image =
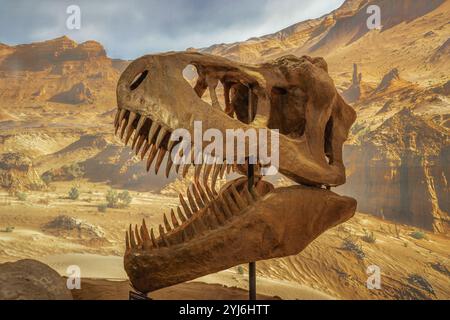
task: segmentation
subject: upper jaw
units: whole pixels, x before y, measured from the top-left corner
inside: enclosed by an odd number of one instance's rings
[[[146,117],[158,123],[171,132],[180,128],[186,129],[194,136],[194,121],[201,121],[204,129],[215,128],[223,132],[229,129],[253,129],[258,132],[263,129],[242,122],[226,115],[222,110],[212,107],[197,96],[192,88],[182,76],[183,69],[189,64],[231,64],[227,60],[215,57],[205,56],[193,53],[170,53],[162,55],[145,56],[132,63],[120,78],[117,90],[119,110],[127,110],[141,117]],[[345,170],[342,160],[342,146],[347,137],[348,131],[354,120],[354,112],[342,99],[337,93],[331,80],[323,75],[324,71],[319,68],[309,65],[311,72],[321,73],[319,79],[324,79],[315,86],[324,88],[324,95],[328,95],[327,100],[322,97],[308,103],[319,104],[318,110],[324,109],[322,116],[310,115],[307,124],[305,135],[300,139],[293,139],[282,134],[275,133],[279,140],[279,171],[297,183],[311,185],[337,186],[345,183]],[[325,143],[324,136],[326,123],[332,115],[335,119],[332,144],[333,160],[331,164],[326,158],[323,147]],[[236,67],[242,72],[251,72],[253,79],[262,85],[268,85],[264,79],[264,72],[244,65]],[[135,77],[145,70],[149,74],[140,87],[134,90],[130,90],[130,85]],[[204,149],[209,143],[202,141]],[[230,67],[236,68],[234,62]]]

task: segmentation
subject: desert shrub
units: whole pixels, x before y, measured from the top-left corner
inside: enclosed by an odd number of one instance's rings
[[[432,286],[425,278],[420,275],[416,274],[411,274],[407,279],[409,283],[417,286],[429,293],[434,295],[435,294],[434,290]]]
[[[127,191],[121,192],[118,196],[120,202],[123,207],[128,207],[131,203],[132,202],[132,198],[129,192]]]
[[[72,187],[68,194],[68,198],[72,200],[77,200],[79,198],[80,194],[80,193],[77,187]]]
[[[106,197],[107,207],[110,208],[117,208],[118,206],[119,201],[118,194],[116,191],[111,189],[107,192]]]
[[[243,275],[244,273],[244,268],[242,266],[238,266],[237,269],[237,271],[239,275]]]
[[[430,264],[433,269],[441,273],[446,275],[446,276],[450,277],[450,272],[445,265],[444,265],[440,262],[435,262],[437,263],[432,263]]]
[[[8,233],[12,233],[15,229],[15,227],[11,226],[9,226],[5,228],[0,230],[0,232]]]
[[[342,249],[352,252],[357,256],[357,258],[361,260],[365,258],[365,255],[363,251],[361,246],[354,241],[351,237],[348,237],[344,239],[342,245]]]
[[[424,232],[419,231],[415,231],[411,233],[410,232],[410,236],[415,239],[418,240],[426,239],[426,236]]]
[[[17,199],[20,201],[26,201],[27,199],[27,194],[23,192],[18,192],[17,195]]]
[[[106,204],[100,204],[99,206],[98,204],[97,210],[98,208],[98,212],[105,213],[107,211],[108,205]]]
[[[362,236],[362,240],[368,243],[374,243],[376,242],[376,238],[373,232],[370,232],[370,233],[366,230],[364,230],[364,236]]]
[[[117,193],[117,191],[111,189],[107,192],[106,196],[107,206],[110,208],[123,208],[127,207],[131,204],[132,200],[132,198],[129,192],[125,191],[121,193]]]

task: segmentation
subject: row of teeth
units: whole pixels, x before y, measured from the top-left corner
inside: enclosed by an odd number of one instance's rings
[[[256,189],[249,190],[244,187],[241,195],[233,184],[220,194],[212,198],[210,198],[200,184],[193,184],[187,191],[188,203],[180,193],[180,199],[181,207],[177,207],[177,218],[173,208],[170,213],[172,226],[164,213],[164,226],[159,224],[159,238],[155,237],[155,233],[152,227],[149,232],[144,218],[141,226],[135,225],[134,230],[131,224],[126,234],[126,249],[150,250],[182,244],[204,235],[212,230],[216,230],[227,223],[261,198]]]
[[[218,178],[223,179],[224,175],[236,171],[236,165],[229,164],[225,163],[205,164],[194,164],[194,182],[186,191],[187,202],[181,193],[179,196],[181,205],[175,210],[171,210],[170,217],[172,224],[164,213],[164,226],[159,224],[159,234],[157,238],[152,227],[149,232],[144,219],[141,226],[135,225],[134,230],[131,224],[126,234],[126,243],[127,251],[131,248],[149,250],[184,243],[204,234],[210,230],[215,230],[237,215],[241,213],[261,197],[256,190],[249,191],[245,187],[241,195],[233,184],[219,195],[215,188]],[[132,141],[131,146],[136,155],[140,154],[142,161],[147,155],[147,171],[149,171],[155,160],[155,174],[158,174],[163,161],[168,153],[165,174],[169,178],[172,167],[185,178],[191,165],[190,163],[183,164],[182,171],[180,164],[174,167],[170,154],[177,143],[170,140],[172,130],[166,125],[157,123],[150,118],[125,109],[118,109],[114,122],[115,132],[127,144]],[[194,159],[194,154],[190,153],[191,159]],[[211,175],[210,188],[208,183]]]
[[[177,174],[181,174],[185,179],[191,165],[190,161],[182,165],[178,164],[174,166],[172,158],[170,154],[175,146],[182,141],[175,142],[170,139],[173,130],[167,126],[156,122],[149,118],[125,109],[118,109],[114,123],[116,136],[119,132],[119,137],[124,141],[126,146],[132,140],[131,147],[134,151],[136,155],[140,155],[142,161],[147,157],[146,168],[148,172],[155,161],[155,174],[159,173],[163,160],[167,157],[165,175],[168,178],[173,168]],[[202,164],[195,164],[194,181],[199,182],[201,177],[204,186],[205,184],[208,194],[217,194],[216,189],[216,183],[219,177],[223,179],[224,175],[236,171],[236,165],[227,163],[225,161],[209,164],[204,160]],[[194,148],[191,148],[191,154],[189,159],[195,159]],[[211,177],[211,188],[207,185]]]

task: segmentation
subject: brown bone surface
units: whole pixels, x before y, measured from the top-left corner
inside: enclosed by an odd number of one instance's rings
[[[354,110],[343,101],[328,74],[326,62],[321,58],[287,56],[261,65],[243,65],[218,57],[191,52],[173,53],[145,56],[131,63],[120,78],[117,89],[118,109],[115,121],[116,132],[146,161],[148,170],[153,166],[156,172],[165,167],[166,176],[173,170],[185,176],[190,164],[174,165],[168,155],[177,144],[169,140],[174,130],[184,128],[194,135],[194,121],[202,121],[203,131],[212,128],[220,130],[224,136],[227,129],[260,130],[268,128],[279,132],[279,171],[299,186],[276,189],[258,175],[255,189],[248,192],[245,177],[230,182],[218,192],[215,188],[216,179],[231,171],[246,173],[246,165],[219,162],[209,165],[195,164],[195,177],[185,196],[180,195],[180,207],[164,216],[164,226],[148,230],[146,225],[130,227],[126,237],[125,268],[135,288],[143,292],[147,292],[189,280],[247,262],[297,254],[324,231],[350,218],[356,210],[356,200],[336,194],[322,188],[345,184],[345,170],[342,157],[342,146],[356,117]],[[187,66],[194,66],[198,74],[194,88],[184,79],[183,72]],[[218,84],[223,86],[224,100],[222,111],[217,92]],[[212,104],[205,102],[202,97],[208,91]],[[256,157],[246,145],[246,157]],[[254,120],[260,115],[264,122]]]

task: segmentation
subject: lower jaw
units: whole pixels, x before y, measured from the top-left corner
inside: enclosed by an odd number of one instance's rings
[[[126,253],[124,260],[125,269],[134,287],[141,292],[146,293],[191,280],[249,262],[275,258],[298,254],[311,242],[328,229],[349,219],[354,215],[356,208],[356,203],[354,199],[338,195],[328,190],[297,185],[290,187],[277,189],[269,193],[223,226],[192,241],[169,247],[151,251],[139,250],[131,250]]]

